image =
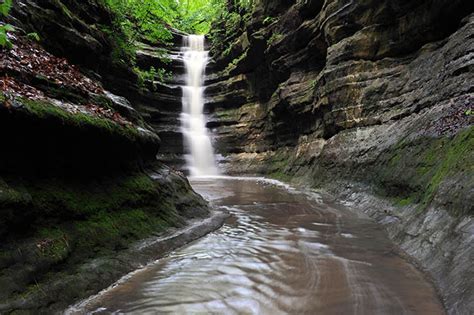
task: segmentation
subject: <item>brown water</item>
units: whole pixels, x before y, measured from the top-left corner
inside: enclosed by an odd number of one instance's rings
[[[136,273],[127,280],[84,304],[78,313],[92,312],[106,314],[298,314],[445,314],[432,286],[419,272],[399,256],[381,228],[370,220],[341,207],[325,202],[315,193],[304,193],[253,180],[213,179],[192,182],[195,189],[217,205],[228,209],[233,215],[221,229],[179,250]]]

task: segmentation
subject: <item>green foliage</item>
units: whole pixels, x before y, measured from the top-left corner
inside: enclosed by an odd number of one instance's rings
[[[414,202],[414,198],[412,197],[408,197],[406,198],[399,199],[396,201],[396,205],[402,207],[408,206],[409,205],[413,203]]]
[[[236,20],[240,21],[241,17],[249,13],[253,7],[254,3],[254,0],[232,0],[233,10],[235,11],[229,11],[228,6],[231,1],[223,0],[177,0],[178,3],[177,18],[173,24],[173,26],[181,30],[189,33],[204,34],[210,34],[212,25],[213,25],[222,21],[231,21],[225,25],[235,25]],[[226,27],[227,34],[230,30]]]
[[[39,37],[38,33],[34,32],[32,33],[28,33],[27,36],[28,39],[39,42],[40,40],[40,35]]]
[[[265,25],[269,25],[274,23],[277,19],[274,17],[268,16],[263,20],[263,24]]]
[[[12,47],[12,44],[8,38],[8,32],[14,31],[14,29],[10,24],[0,25],[0,47],[5,47],[9,49],[13,48]]]
[[[150,0],[105,0],[106,3],[116,16],[114,27],[124,33],[131,43],[134,43],[138,36],[142,36],[148,40],[158,43],[162,43],[171,39],[171,33],[168,27],[176,17],[176,7],[177,5],[175,0],[162,0],[158,1]]]
[[[6,16],[8,15],[10,10],[12,6],[12,0],[4,0],[3,3],[0,3],[0,16]]]
[[[249,11],[253,8],[255,0],[233,0],[234,7],[241,12],[248,11]]]
[[[227,1],[225,0],[162,0],[158,1],[154,0],[104,0],[107,5],[114,11],[117,17],[118,25],[125,33],[131,35],[132,39],[136,39],[137,34],[143,36],[150,41],[165,42],[171,38],[170,26],[188,33],[201,34],[205,34],[209,33],[211,26],[216,20],[225,18]],[[253,0],[234,0],[234,6],[238,8],[239,14],[250,10],[253,5]]]
[[[111,57],[116,64],[124,63],[128,65],[135,66],[136,53],[138,40],[145,40],[163,46],[171,46],[173,37],[170,29],[175,28],[190,33],[203,34],[208,33],[212,24],[224,11],[226,0],[221,0],[103,0],[108,7],[113,11],[115,18],[111,27],[102,26],[102,30],[111,38],[114,45]],[[133,67],[138,76],[138,85],[143,87],[146,81],[165,81],[169,75],[164,69],[151,68],[147,71]],[[166,54],[159,58],[166,63],[167,59]]]
[[[139,68],[138,67],[134,68],[135,72],[138,74],[139,78],[138,83],[140,87],[144,87],[146,82],[150,82],[152,85],[154,90],[156,88],[155,83],[155,81],[164,82],[170,78],[171,74],[164,69],[160,68],[156,69],[156,68],[152,66],[148,71],[143,70]]]
[[[5,47],[9,49],[11,49],[12,45],[8,38],[8,32],[10,32],[14,31],[14,27],[9,24],[2,24],[4,25],[0,25],[0,47]],[[7,16],[12,6],[12,0],[6,0],[2,3],[0,3],[0,17],[3,16]]]
[[[227,14],[226,13],[225,21],[226,19],[225,26],[226,32],[227,34],[231,34],[237,32],[240,26],[241,22],[241,17],[238,13],[232,12]]]
[[[392,150],[384,170],[376,175],[379,187],[384,187],[383,195],[396,198],[395,205],[404,206],[411,204],[417,204],[417,210],[421,212],[427,209],[433,202],[437,203],[437,197],[451,193],[449,204],[442,205],[454,216],[460,216],[472,213],[472,208],[466,207],[465,197],[473,183],[474,162],[474,127],[469,127],[452,137],[429,138],[429,137],[419,139],[414,142],[401,141]]]
[[[111,57],[114,63],[118,64],[123,63],[129,65],[135,64],[136,53],[136,49],[135,44],[131,42],[131,33],[127,33],[127,30],[125,29],[116,21],[112,27],[106,26],[101,26],[101,30],[110,38],[114,46],[112,48]]]
[[[268,46],[270,46],[282,39],[284,36],[283,34],[277,33],[273,33],[271,37],[269,38],[267,42]]]
[[[185,32],[199,34],[207,34],[211,29],[212,23],[221,15],[225,8],[226,1],[222,0],[178,0],[177,17],[174,24],[175,27]]]

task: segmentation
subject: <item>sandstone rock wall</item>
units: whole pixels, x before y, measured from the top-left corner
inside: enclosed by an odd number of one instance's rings
[[[233,31],[225,33],[213,48],[214,56],[213,73],[208,76],[208,109],[212,114],[208,126],[214,130],[218,151],[227,157],[222,166],[230,173],[257,173],[328,190],[359,208],[387,226],[392,237],[433,276],[446,303],[448,311],[453,314],[467,314],[474,306],[473,266],[465,260],[474,258],[473,238],[474,147],[472,106],[474,97],[474,23],[473,4],[469,1],[317,1],[262,1],[258,2],[252,14],[236,21]]]
[[[150,81],[141,88],[137,83],[137,76],[128,64],[116,58],[116,48],[107,33],[111,26],[111,14],[101,1],[44,0],[40,1],[19,0],[15,2],[9,20],[17,29],[11,38],[14,47],[10,50],[0,49],[0,131],[3,135],[0,158],[0,313],[50,314],[63,310],[70,304],[100,291],[127,273],[159,257],[166,251],[218,227],[217,221],[198,228],[203,233],[194,233],[183,240],[170,242],[165,246],[141,246],[141,250],[134,250],[134,243],[152,236],[157,237],[177,228],[185,227],[193,220],[203,220],[211,214],[207,202],[194,192],[186,178],[175,170],[158,162],[156,156],[160,146],[160,139],[156,133],[167,129],[166,121],[177,120],[174,97],[169,86],[159,85],[155,91]],[[150,59],[159,68],[161,60],[153,54],[158,50],[144,43],[138,54],[138,64],[146,70]],[[30,32],[37,32],[42,40],[37,44],[25,35]],[[146,112],[149,107],[154,115]]]

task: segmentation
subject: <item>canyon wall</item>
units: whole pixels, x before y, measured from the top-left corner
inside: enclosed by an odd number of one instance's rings
[[[136,73],[117,44],[122,34],[113,32],[113,15],[100,1],[45,0],[41,1],[17,0],[6,20],[17,28],[9,34],[13,49],[0,49],[0,131],[3,135],[0,158],[0,313],[52,313],[63,310],[72,303],[100,291],[127,273],[158,257],[175,246],[184,244],[183,238],[174,237],[169,245],[155,245],[161,235],[203,220],[211,214],[207,203],[195,193],[182,174],[158,161],[156,157],[163,143],[157,133],[164,123],[154,123],[143,108],[147,106],[159,114],[165,113],[167,100],[151,82],[140,84]],[[144,42],[137,53],[137,66],[147,70],[147,60],[161,61],[158,48]],[[218,226],[213,222],[187,236],[187,242]],[[144,238],[148,243],[136,246]]]
[[[381,1],[377,0],[351,1],[328,0],[286,1],[272,1],[260,0],[250,14],[236,11],[216,28],[225,30],[214,35],[212,72],[208,74],[207,109],[210,115],[208,126],[214,132],[217,151],[225,157],[221,166],[230,174],[261,174],[328,191],[341,201],[366,213],[384,225],[393,239],[433,278],[450,314],[468,314],[474,307],[473,245],[474,225],[474,139],[473,134],[474,66],[474,14],[472,1]]]

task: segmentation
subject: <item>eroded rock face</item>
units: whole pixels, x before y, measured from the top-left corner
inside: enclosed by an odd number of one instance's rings
[[[225,35],[233,44],[221,46],[222,39],[213,49],[214,55],[213,73],[208,76],[208,110],[213,113],[209,124],[217,138],[217,150],[228,158],[222,166],[230,173],[260,173],[307,185],[324,188],[348,200],[363,200],[371,195],[371,208],[364,202],[354,203],[381,222],[388,219],[390,235],[434,277],[444,298],[449,312],[464,314],[474,307],[474,284],[471,277],[460,277],[473,272],[471,267],[459,257],[460,253],[446,248],[459,248],[463,257],[474,257],[474,248],[469,242],[473,235],[472,226],[474,179],[473,166],[474,156],[472,103],[474,88],[474,25],[473,4],[469,1],[309,1],[259,1],[251,17],[245,22],[239,21],[235,32]],[[408,230],[421,230],[412,235]],[[446,229],[438,231],[445,223]]]
[[[181,110],[181,98],[182,92],[180,86],[184,70],[182,62],[178,60],[179,48],[182,42],[182,33],[172,29],[174,47],[158,47],[152,42],[139,43],[136,58],[136,66],[142,70],[147,71],[152,67],[156,69],[164,68],[173,77],[165,82],[144,82],[143,86],[139,86],[137,74],[132,70],[131,65],[123,61],[123,47],[118,47],[110,34],[116,32],[112,25],[113,15],[107,8],[102,0],[71,1],[67,0],[46,0],[42,1],[20,0],[14,2],[11,14],[8,18],[11,23],[27,32],[35,32],[39,34],[43,46],[54,55],[66,58],[73,63],[81,67],[82,71],[101,81],[105,88],[115,94],[125,97],[130,101],[132,106],[161,139],[161,149],[159,155],[160,160],[174,167],[179,168],[185,163],[182,157],[183,151],[183,139],[179,124],[179,117]],[[115,37],[120,38],[123,34],[116,33]],[[172,62],[164,62],[168,56]]]
[[[137,76],[128,66],[113,55],[114,45],[107,34],[112,30],[112,15],[103,2],[96,0],[77,1],[67,0],[58,1],[50,0],[35,1],[27,0],[16,0],[9,18],[13,24],[27,32],[37,32],[42,40],[42,45],[55,55],[65,57],[73,63],[86,67],[101,76],[107,88],[115,92],[120,91],[124,94],[133,92],[136,87],[129,82],[136,82]]]
[[[165,69],[170,76],[163,82],[148,82],[148,90],[143,90],[134,98],[134,102],[137,106],[139,112],[159,136],[162,142],[161,149],[158,156],[158,159],[177,169],[181,169],[185,163],[183,158],[184,148],[183,137],[180,122],[180,116],[182,109],[182,89],[181,87],[184,83],[184,64],[180,58],[180,46],[183,41],[183,37],[181,33],[174,31],[173,36],[174,45],[171,47],[156,47],[146,44],[141,44],[137,54],[137,65],[143,69],[150,69],[150,67]],[[163,61],[163,54],[168,60],[165,64]]]
[[[137,240],[158,236],[189,225],[195,220],[204,220],[211,214],[207,202],[194,191],[184,175],[156,160],[161,142],[169,147],[167,138],[162,142],[157,134],[168,130],[172,120],[178,121],[175,115],[178,91],[170,85],[158,85],[155,90],[137,85],[137,76],[127,63],[114,61],[112,44],[106,35],[111,26],[110,13],[99,0],[74,1],[64,0],[49,0],[39,1],[17,0],[8,21],[18,28],[12,39],[13,49],[0,51],[0,131],[4,136],[0,158],[0,313],[56,313],[76,301],[96,293],[118,280],[121,276],[218,227],[225,219],[213,220],[178,241],[172,239],[164,245],[159,242],[135,249]],[[144,45],[138,54],[139,66],[146,68],[162,60],[153,54],[155,48]],[[24,35],[29,32],[38,32],[42,41],[36,44]]]

